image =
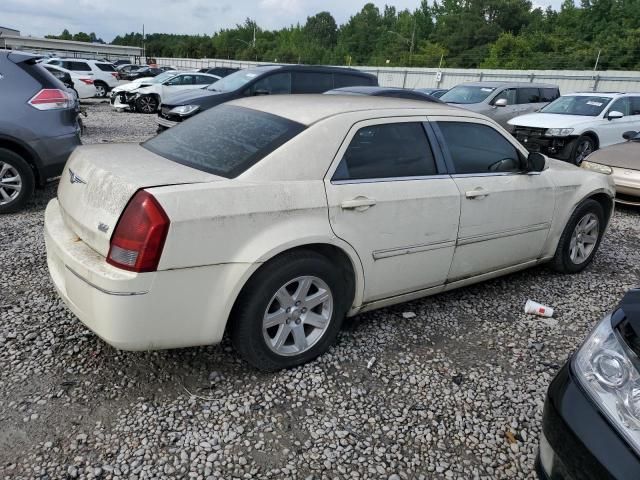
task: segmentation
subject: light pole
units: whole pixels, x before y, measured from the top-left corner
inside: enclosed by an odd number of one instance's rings
[[[409,67],[412,63],[412,58],[414,47],[415,39],[416,23],[414,19],[413,29],[412,30],[411,39],[407,38],[395,31],[390,30],[386,31],[395,35],[402,40],[406,42],[409,46]]]

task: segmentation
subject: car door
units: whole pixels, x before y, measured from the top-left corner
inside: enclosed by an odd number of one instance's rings
[[[345,139],[325,180],[331,227],[336,235],[354,247],[361,260],[365,276],[364,301],[368,302],[405,293],[442,285],[447,278],[455,246],[460,208],[460,196],[454,181],[447,173],[433,133],[429,139],[429,126],[423,123],[425,117],[405,117],[401,118],[382,118],[358,123],[353,126]]]
[[[488,122],[480,119],[463,119],[459,117],[430,117],[440,142],[450,171],[459,191],[461,206],[460,223],[455,252],[448,280],[455,281],[508,267],[537,259],[541,253],[551,225],[555,203],[553,184],[548,170],[537,173],[527,173],[522,170],[526,154],[513,139],[503,135]]]
[[[627,131],[631,130],[640,131],[640,112],[637,106],[639,97],[629,97],[617,98],[605,111],[598,131],[600,148],[623,142],[622,134]],[[609,119],[609,114],[615,111],[619,112],[625,115],[621,118],[615,118]]]
[[[273,73],[265,75],[255,81],[249,88],[245,90],[244,94],[248,96],[257,95],[266,95],[289,94],[291,93],[292,84],[291,73],[289,72],[280,72],[278,73]]]

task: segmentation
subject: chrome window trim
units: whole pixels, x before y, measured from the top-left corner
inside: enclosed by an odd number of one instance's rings
[[[330,180],[332,185],[356,184],[371,183],[378,183],[400,181],[428,180],[433,179],[446,179],[452,177],[448,174],[442,174],[423,176],[393,177],[389,177],[366,179],[342,180]]]
[[[451,178],[465,178],[482,177],[505,176],[525,175],[529,173],[520,169],[519,171],[509,172],[491,172],[469,173],[451,174]]]
[[[71,268],[65,264],[66,269],[79,279],[84,282],[90,286],[103,293],[108,295],[119,296],[132,296],[143,295],[148,293],[148,291],[132,292],[120,292],[107,290],[100,287],[91,282],[83,277]]]

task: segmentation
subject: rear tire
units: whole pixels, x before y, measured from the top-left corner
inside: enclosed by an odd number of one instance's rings
[[[231,339],[236,350],[248,363],[260,370],[271,371],[294,367],[310,361],[325,352],[334,342],[348,308],[346,290],[341,273],[328,258],[315,252],[303,250],[282,254],[261,267],[249,281],[238,298],[231,319]]]
[[[585,269],[593,260],[603,236],[606,221],[604,211],[600,203],[592,199],[587,199],[577,207],[569,219],[558,244],[556,252],[552,262],[552,268],[561,273],[577,273]]]
[[[108,87],[104,82],[98,81],[99,82],[94,82],[94,83],[96,90],[96,95],[94,95],[98,98],[104,98],[107,96],[108,92]]]
[[[34,189],[35,183],[34,173],[29,165],[22,157],[10,150],[0,148],[0,214],[16,212],[23,208],[27,201],[32,197]]]

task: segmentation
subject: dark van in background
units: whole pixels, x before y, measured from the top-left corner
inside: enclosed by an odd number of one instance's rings
[[[348,68],[293,65],[271,65],[241,70],[225,77],[204,89],[193,90],[176,94],[167,98],[158,114],[157,122],[160,132],[198,113],[228,101],[248,96],[261,95],[322,93],[335,88],[358,86],[378,86],[378,81],[374,75]]]

